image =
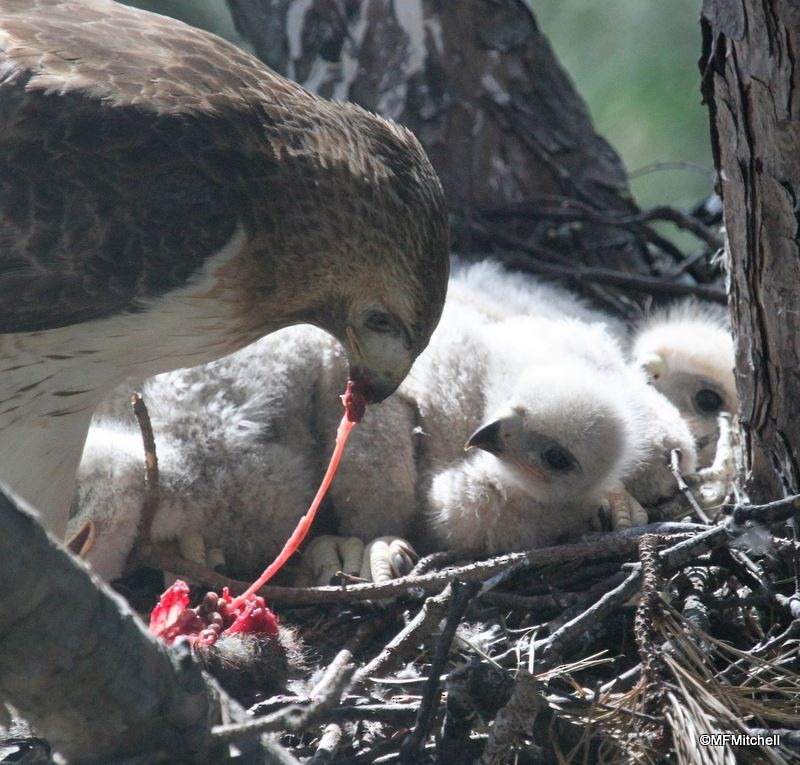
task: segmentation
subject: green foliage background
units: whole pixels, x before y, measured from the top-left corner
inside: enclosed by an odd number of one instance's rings
[[[563,66],[567,69],[588,104],[598,131],[611,142],[632,174],[631,187],[641,206],[667,203],[688,207],[712,191],[713,175],[706,107],[701,105],[700,76],[697,63],[700,53],[699,0],[527,0]],[[639,175],[638,170],[657,163],[689,163],[688,167],[658,170]]]

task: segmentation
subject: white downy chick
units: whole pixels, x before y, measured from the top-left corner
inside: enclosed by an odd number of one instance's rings
[[[708,467],[714,460],[717,444],[719,413],[727,412],[735,416],[739,408],[734,377],[734,352],[727,311],[723,308],[690,300],[678,303],[649,317],[636,331],[633,339],[632,354],[634,361],[646,371],[654,387],[670,400],[678,409],[686,420],[696,440],[700,467]]]
[[[436,531],[450,549],[481,554],[524,549],[551,544],[567,533],[590,527],[602,498],[637,457],[636,422],[632,422],[619,386],[610,376],[587,365],[569,362],[555,366],[530,368],[519,376],[505,406],[490,416],[468,439],[467,448],[479,450],[434,476],[428,498]]]

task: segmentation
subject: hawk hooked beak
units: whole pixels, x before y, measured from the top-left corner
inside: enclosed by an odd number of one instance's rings
[[[346,336],[347,340],[345,344],[348,354],[350,380],[357,381],[369,404],[380,403],[394,392],[406,376],[411,366],[412,359],[403,358],[397,363],[390,363],[395,360],[388,358],[383,354],[377,359],[375,364],[371,364],[367,354],[363,350],[355,331],[349,325],[346,329]]]

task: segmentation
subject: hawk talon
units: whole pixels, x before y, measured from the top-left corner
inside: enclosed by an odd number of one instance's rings
[[[328,585],[336,582],[342,573],[358,576],[361,569],[364,546],[363,542],[356,537],[343,537],[331,535],[323,535],[316,538],[309,544],[304,552],[304,558],[308,569],[310,569],[312,583],[321,586]]]

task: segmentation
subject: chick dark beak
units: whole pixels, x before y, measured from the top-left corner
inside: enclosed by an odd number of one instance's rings
[[[496,454],[504,450],[501,438],[501,420],[497,420],[481,426],[469,437],[464,447],[465,451],[471,448],[478,448],[490,453]]]

